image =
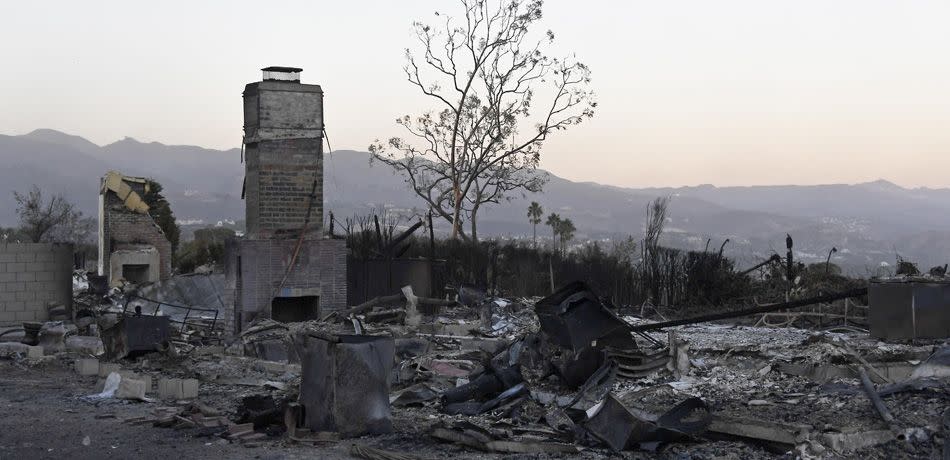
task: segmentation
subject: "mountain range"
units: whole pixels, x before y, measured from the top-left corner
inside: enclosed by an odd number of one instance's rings
[[[479,220],[479,234],[529,239],[533,231],[525,216],[529,201],[538,201],[547,212],[556,212],[575,221],[578,242],[641,236],[648,202],[659,196],[671,197],[669,217],[663,243],[674,247],[715,250],[728,237],[724,253],[737,259],[740,266],[752,264],[774,252],[783,253],[786,232],[795,238],[796,257],[806,262],[823,262],[832,246],[839,249],[832,259],[855,275],[877,271],[883,262],[893,265],[898,256],[917,262],[923,270],[950,260],[950,188],[904,188],[884,180],[855,184],[720,187],[709,185],[669,188],[628,188],[570,181],[551,174],[543,193],[514,199],[483,210]],[[179,221],[198,224],[243,219],[244,203],[240,197],[243,178],[240,149],[218,150],[189,146],[143,143],[129,137],[102,147],[78,136],[41,128],[25,135],[0,136],[0,226],[15,226],[16,218],[12,191],[25,191],[35,184],[47,192],[64,194],[89,215],[95,215],[99,178],[110,169],[129,175],[151,177],[161,183]],[[423,206],[398,175],[365,152],[337,151],[325,155],[325,208],[342,221],[351,216],[378,212],[411,213]],[[550,228],[538,226],[539,237],[547,237]]]

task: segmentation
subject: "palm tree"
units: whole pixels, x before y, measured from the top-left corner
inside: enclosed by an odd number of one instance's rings
[[[533,227],[533,244],[535,248],[537,248],[536,237],[536,226],[542,222],[543,213],[543,209],[539,203],[532,201],[528,209],[527,214],[529,221]]]
[[[552,228],[552,249],[555,249],[557,240],[558,230],[561,220],[560,216],[555,213],[551,213],[546,220],[546,224]]]
[[[557,231],[560,237],[562,247],[562,251],[566,252],[567,244],[573,239],[576,228],[572,221],[568,218],[560,221],[558,225]]]

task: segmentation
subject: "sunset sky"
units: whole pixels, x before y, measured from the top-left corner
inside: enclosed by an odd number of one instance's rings
[[[905,186],[949,187],[950,183],[950,4],[947,0],[697,1],[546,1],[541,28],[553,30],[557,38],[550,54],[574,54],[591,67],[600,105],[594,120],[556,136],[544,147],[541,166],[564,178],[634,187],[644,186],[851,183],[884,178]],[[260,79],[260,67],[278,65],[304,67],[303,82],[323,85],[327,128],[333,149],[365,150],[370,141],[397,133],[394,118],[435,106],[404,81],[403,49],[412,44],[411,21],[432,19],[435,10],[457,15],[459,4],[449,1],[364,1],[353,2],[175,1],[149,2],[109,1],[6,2],[3,8],[4,24],[0,32],[0,134],[22,134],[37,128],[55,128],[105,145],[130,135],[138,140],[226,149],[240,146],[242,126],[241,93],[245,84]]]

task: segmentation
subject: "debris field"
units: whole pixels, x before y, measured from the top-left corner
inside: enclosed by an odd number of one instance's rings
[[[57,432],[56,438],[75,439],[75,448],[91,457],[109,454],[99,422],[164,436],[195,449],[193,456],[255,457],[263,450],[283,458],[302,456],[379,459],[516,457],[747,458],[942,458],[947,444],[950,350],[941,339],[882,342],[859,330],[812,331],[803,329],[757,327],[724,320],[655,328],[656,321],[627,314],[606,305],[584,283],[570,283],[546,298],[505,299],[475,294],[452,300],[417,298],[410,289],[313,320],[287,323],[258,318],[233,339],[199,321],[181,324],[129,308],[128,294],[116,288],[103,295],[91,294],[81,282],[75,296],[91,306],[80,319],[50,321],[2,331],[0,351],[4,391],[0,401],[8,411],[21,410],[27,382],[39,388],[54,384],[64,391],[53,399],[68,413],[81,412],[97,421],[74,432]],[[0,439],[0,457],[55,456],[40,439]],[[133,439],[118,439],[111,444],[137,445]]]

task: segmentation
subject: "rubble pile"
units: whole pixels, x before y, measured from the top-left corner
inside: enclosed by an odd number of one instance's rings
[[[24,363],[68,362],[91,389],[85,399],[98,405],[135,405],[139,414],[125,419],[126,423],[192,431],[194,436],[247,444],[274,443],[289,446],[333,445],[358,436],[366,441],[352,447],[351,454],[365,458],[421,458],[425,452],[455,449],[492,454],[531,454],[607,456],[626,451],[752,456],[792,453],[803,458],[853,456],[874,452],[876,456],[927,456],[943,451],[948,435],[944,423],[950,386],[950,348],[937,339],[910,344],[882,342],[860,332],[820,332],[705,323],[631,332],[652,321],[619,314],[582,283],[570,283],[546,298],[504,299],[481,295],[450,301],[415,297],[410,289],[311,321],[290,323],[258,318],[230,341],[201,340],[163,315],[148,315],[121,307],[122,292],[99,294],[83,320],[31,324],[2,338],[19,340],[0,344],[0,356]],[[76,292],[89,301],[88,288]]]

